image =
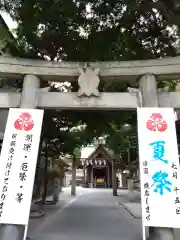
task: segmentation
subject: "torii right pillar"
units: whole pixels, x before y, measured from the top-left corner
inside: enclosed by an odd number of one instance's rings
[[[142,97],[142,107],[157,107],[159,106],[158,102],[157,87],[156,77],[152,74],[147,74],[143,76],[142,76],[139,83],[139,86]],[[149,227],[149,240],[173,240],[174,238],[173,233],[173,229],[171,228],[151,227]]]

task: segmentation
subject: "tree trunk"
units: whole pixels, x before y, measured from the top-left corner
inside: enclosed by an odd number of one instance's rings
[[[60,189],[59,190],[61,194],[62,190],[64,183],[64,177],[61,177],[60,180]]]
[[[76,195],[76,157],[77,156],[73,155],[72,164],[72,182],[71,191],[71,195],[74,196]]]
[[[127,183],[128,181],[128,189],[129,191],[133,191],[134,189],[134,182],[133,178],[134,170],[133,170],[131,165],[129,165],[129,173],[130,171],[128,178]]]
[[[45,160],[44,175],[44,189],[42,197],[42,203],[45,203],[47,195],[48,185],[48,159],[46,156]]]
[[[60,180],[59,179],[55,179],[54,183],[53,196],[53,201],[55,204],[59,201],[60,187]]]
[[[116,162],[114,161],[112,161],[112,184],[113,192],[113,196],[117,196],[117,186],[116,171]]]
[[[134,184],[133,175],[134,173],[132,164],[131,159],[131,154],[130,149],[129,147],[127,151],[128,155],[128,164],[129,174],[127,182],[128,182],[128,189],[129,191],[133,191],[134,189]]]
[[[133,191],[134,189],[134,180],[132,179],[128,179],[128,189],[129,191]]]
[[[41,163],[42,159],[41,155],[42,143],[42,137],[41,137],[39,146],[38,155],[37,163],[36,167],[36,171],[34,185],[33,194],[33,198],[35,198],[35,199],[40,197],[40,193],[41,185],[40,177],[41,171],[40,173],[41,169]]]

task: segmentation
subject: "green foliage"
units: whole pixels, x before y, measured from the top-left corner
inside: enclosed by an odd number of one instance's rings
[[[135,1],[119,0],[110,0],[96,1],[92,0],[86,1],[58,0],[31,0],[33,1],[25,0],[4,0],[4,8],[10,13],[14,20],[18,22],[17,34],[19,43],[25,49],[37,54],[42,57],[48,56],[52,60],[62,59],[74,61],[84,61],[125,60],[155,58],[162,56],[172,56],[176,54],[174,50],[173,45],[175,38],[167,29],[168,21],[161,18],[163,13],[159,10],[161,14],[156,14],[155,7],[151,5],[154,1],[150,0],[146,1],[142,0]],[[87,5],[91,6],[91,13],[86,12]],[[165,1],[156,1],[163,2],[167,7],[170,4]]]
[[[176,1],[166,0],[157,1],[149,0],[134,0],[130,1],[124,0],[85,0],[81,1],[65,0],[5,0],[0,3],[0,8],[5,9],[18,24],[18,27],[16,31],[18,44],[18,51],[9,46],[13,55],[22,57],[45,59],[57,61],[62,60],[67,61],[122,61],[148,59],[158,58],[168,56],[176,56],[176,50],[174,46],[177,39],[176,35],[168,30],[169,22],[167,16],[160,6],[164,5],[164,9],[169,9],[176,18],[178,10],[174,8]],[[132,111],[123,111],[119,112],[115,111],[71,111],[49,110],[45,112],[42,137],[48,144],[48,155],[52,156],[69,153],[72,154],[76,148],[89,143],[100,136],[107,136],[107,146],[112,149],[115,153],[122,152],[129,146],[129,138],[133,131],[123,132],[119,131],[125,123],[129,123],[133,128],[136,133],[136,112]],[[121,84],[101,82],[99,89],[102,91],[115,92],[126,91],[127,85],[123,81]],[[77,91],[77,83],[73,83],[68,91]],[[80,130],[73,131],[71,129],[80,125],[86,126]],[[158,86],[167,86],[167,82],[161,81]],[[174,82],[169,84],[170,89],[174,88]],[[53,87],[52,91],[60,91]]]
[[[172,92],[176,91],[176,87],[178,82],[179,84],[179,80],[165,81],[161,80],[163,81],[158,81],[158,86],[157,84],[158,88],[164,88],[162,89],[167,88],[168,91]]]

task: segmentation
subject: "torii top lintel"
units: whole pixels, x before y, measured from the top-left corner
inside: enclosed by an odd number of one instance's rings
[[[56,81],[77,81],[85,66],[85,71],[88,69],[93,69],[100,79],[106,81],[132,81],[136,80],[140,76],[149,73],[156,75],[160,79],[176,79],[180,77],[180,57],[175,57],[160,59],[150,60],[134,61],[112,62],[94,62],[89,63],[67,62],[54,62],[39,60],[32,60],[17,58],[12,58],[0,56],[0,78],[3,77],[21,79],[26,75],[34,75],[38,76],[41,80]]]

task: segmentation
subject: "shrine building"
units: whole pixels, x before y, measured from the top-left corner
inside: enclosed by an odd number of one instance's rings
[[[82,166],[83,164],[84,174],[84,181],[86,186],[95,188],[98,187],[107,188],[111,188],[112,186],[112,168],[113,154],[108,150],[107,150],[103,144],[99,144],[86,158],[81,158]]]

